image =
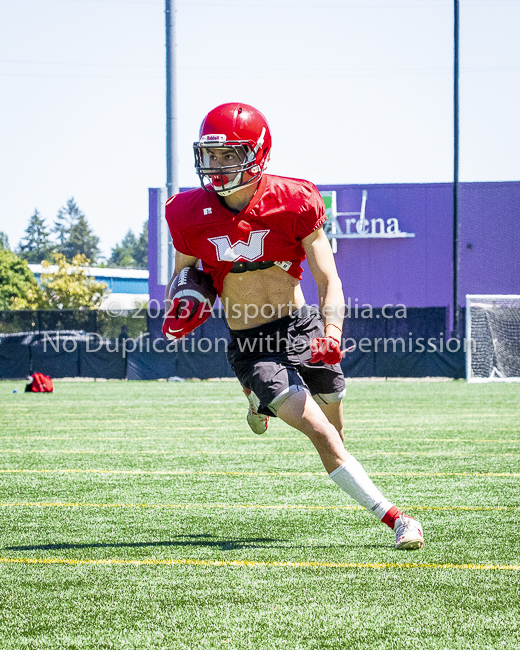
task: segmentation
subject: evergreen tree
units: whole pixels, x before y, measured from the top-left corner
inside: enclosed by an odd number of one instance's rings
[[[4,232],[0,231],[0,250],[10,250],[9,245],[8,236]]]
[[[81,213],[72,196],[67,202],[65,206],[59,209],[54,225],[53,231],[57,236],[58,244],[56,248],[57,251],[63,254],[63,248],[65,247],[69,237],[69,233],[72,227]]]
[[[90,227],[84,214],[79,208],[72,197],[58,212],[54,227],[54,231],[57,235],[58,240],[57,251],[65,256],[66,260],[70,262],[76,255],[85,255],[93,265],[95,263],[100,254],[99,243],[99,239]]]
[[[135,268],[135,262],[134,257],[137,240],[133,232],[129,230],[123,239],[120,244],[118,244],[112,249],[112,253],[108,262],[110,266],[130,268]]]
[[[129,230],[121,242],[115,246],[112,250],[111,256],[108,261],[108,266],[117,267],[143,269],[147,269],[148,249],[148,224],[146,221],[139,237],[135,236],[131,229]]]
[[[45,219],[41,218],[37,208],[34,213],[30,218],[28,227],[25,231],[26,235],[20,242],[18,249],[18,255],[29,263],[40,264],[42,260],[50,258],[53,247],[50,237],[50,233],[47,229],[45,223]]]
[[[136,245],[134,249],[134,257],[136,268],[141,269],[147,269],[148,265],[148,221],[145,221],[142,232],[137,240]]]
[[[69,238],[65,250],[65,254],[66,258],[71,260],[78,255],[84,255],[93,265],[100,255],[99,242],[99,238],[94,233],[84,215],[80,214],[76,222],[72,227],[69,234]]]

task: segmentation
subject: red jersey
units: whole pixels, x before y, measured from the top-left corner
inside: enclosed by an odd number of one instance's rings
[[[220,296],[225,277],[235,262],[271,261],[285,263],[282,268],[299,281],[302,276],[301,264],[305,257],[302,240],[326,222],[327,218],[323,201],[315,185],[307,181],[264,174],[257,190],[247,207],[236,215],[222,205],[216,193],[206,191],[201,188],[177,194],[168,199],[166,206],[166,217],[176,250],[184,254],[199,258],[202,262],[203,270],[211,276],[216,291]]]

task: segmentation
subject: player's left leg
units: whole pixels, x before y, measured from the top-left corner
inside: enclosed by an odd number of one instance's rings
[[[412,518],[405,515],[394,505],[384,497],[358,461],[346,451],[338,430],[334,427],[307,392],[299,391],[286,398],[278,407],[276,404],[270,405],[276,415],[285,422],[308,436],[318,452],[329,477],[360,504],[386,524],[396,533],[396,549],[416,549],[425,546],[420,524]]]
[[[269,416],[258,413],[258,410],[260,405],[260,401],[256,395],[252,390],[242,386],[242,389],[248,400],[249,406],[247,416],[247,422],[250,428],[255,434],[260,435],[266,432],[269,424]]]
[[[338,432],[340,436],[342,441],[344,441],[343,424],[343,414],[342,401],[335,402],[326,404],[318,404],[330,423],[335,427]]]

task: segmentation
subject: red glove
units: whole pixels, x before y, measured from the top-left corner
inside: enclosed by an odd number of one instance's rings
[[[211,308],[205,309],[206,303],[202,302],[198,304],[197,308],[193,311],[195,303],[192,300],[175,298],[170,309],[166,315],[163,323],[162,330],[164,336],[171,340],[179,339],[187,335],[207,320],[211,314]]]
[[[340,343],[338,340],[330,336],[322,338],[314,338],[311,342],[311,354],[310,363],[316,363],[321,361],[329,365],[333,365],[341,362],[342,358],[342,353]]]

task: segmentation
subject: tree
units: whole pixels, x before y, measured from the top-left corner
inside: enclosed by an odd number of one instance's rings
[[[73,256],[72,263],[68,263],[64,255],[53,251],[54,262],[59,268],[53,272],[44,272],[50,265],[48,261],[42,261],[44,271],[41,275],[40,279],[45,308],[50,309],[74,309],[85,308],[94,309],[99,308],[107,291],[107,284],[98,281],[85,273],[90,261],[82,254]]]
[[[138,238],[134,234],[130,229],[121,242],[112,249],[112,254],[108,261],[108,266],[143,269],[147,269],[148,249],[148,224],[146,221]]]
[[[57,236],[58,243],[56,248],[58,252],[62,252],[62,249],[65,247],[69,237],[69,233],[72,227],[81,213],[72,196],[67,202],[65,206],[59,209],[56,218],[53,231]]]
[[[108,261],[110,266],[131,268],[135,267],[135,261],[134,257],[135,253],[135,248],[137,244],[137,239],[130,229],[122,240],[120,244],[117,244],[112,250],[112,254]]]
[[[135,248],[134,257],[136,264],[136,268],[141,269],[148,269],[148,221],[145,221],[142,232],[137,241]]]
[[[10,250],[9,245],[8,236],[4,232],[0,231],[0,250]]]
[[[75,202],[72,196],[58,212],[54,226],[54,231],[57,235],[58,243],[55,250],[65,256],[68,262],[78,255],[83,255],[94,263],[95,263],[100,254],[99,243],[99,238],[93,233],[84,214],[79,208]]]
[[[84,215],[80,215],[76,223],[72,226],[65,251],[67,259],[71,260],[78,255],[81,255],[95,263],[100,255],[99,242],[99,238],[94,234],[87,221]]]
[[[40,264],[43,259],[50,259],[50,255],[53,247],[50,237],[50,233],[47,229],[45,223],[45,219],[41,218],[37,208],[34,213],[30,218],[28,227],[25,231],[26,235],[20,242],[18,249],[18,255],[29,263]]]
[[[62,254],[53,252],[51,257],[58,268],[54,271],[48,270],[51,265],[46,259],[41,262],[44,270],[40,278],[41,288],[38,284],[34,275],[30,270],[26,261],[22,259],[13,252],[0,250],[0,309],[12,309],[16,310],[31,309],[79,309],[83,308],[94,309],[99,307],[107,291],[106,283],[99,282],[85,273],[90,261],[83,255],[76,255],[70,265]]]
[[[43,299],[43,295],[34,275],[29,268],[27,262],[9,250],[0,250],[0,309],[37,309]]]

